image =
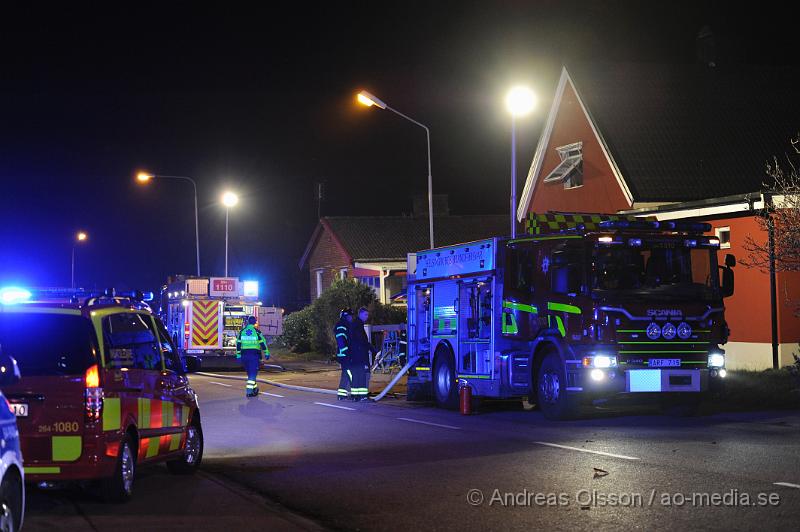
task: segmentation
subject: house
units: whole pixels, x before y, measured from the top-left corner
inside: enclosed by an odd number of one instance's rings
[[[796,96],[800,72],[795,68],[688,65],[675,66],[623,64],[563,67],[545,125],[535,152],[518,207],[517,220],[522,223],[530,214],[551,211],[624,213],[669,220],[689,218],[710,223],[721,242],[722,251],[744,259],[748,254],[742,246],[748,236],[765,243],[767,236],[755,219],[765,202],[766,162],[783,155],[800,129],[800,102]],[[732,332],[726,348],[729,368],[762,369],[790,364],[800,338],[800,321],[795,315],[800,299],[800,274],[777,271],[774,276],[775,291],[771,291],[770,273],[739,266],[736,270],[736,294],[725,300],[727,321]]]
[[[397,295],[404,295],[407,253],[429,248],[429,227],[428,218],[424,216],[382,216],[378,217],[322,217],[311,237],[299,264],[300,270],[308,268],[310,293],[312,298],[316,298],[338,278],[355,278],[374,289],[380,303],[390,303]],[[509,233],[509,219],[507,215],[443,215],[434,217],[435,245],[442,246]]]

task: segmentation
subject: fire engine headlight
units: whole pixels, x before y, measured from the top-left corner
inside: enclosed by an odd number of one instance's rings
[[[672,323],[667,322],[662,329],[662,335],[666,340],[670,340],[674,339],[677,333],[677,327]]]
[[[605,377],[605,372],[599,369],[593,369],[590,374],[592,380],[596,381],[600,381],[604,379]]]
[[[617,359],[615,356],[599,355],[590,356],[584,357],[582,361],[583,367],[602,368],[604,369],[618,366],[617,365]]]
[[[713,368],[723,368],[725,365],[725,358],[723,354],[719,353],[711,353],[708,357],[708,367]]]
[[[692,333],[692,329],[690,325],[685,322],[683,322],[678,325],[677,329],[677,333],[680,338],[685,340],[689,338]]]

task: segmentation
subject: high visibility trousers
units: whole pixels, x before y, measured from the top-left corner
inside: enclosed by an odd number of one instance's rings
[[[352,374],[351,389],[351,396],[354,400],[368,397],[367,378],[368,366],[362,363],[363,364],[353,364],[349,367]]]
[[[349,365],[347,361],[340,359],[339,361],[341,368],[341,373],[339,385],[337,392],[337,397],[347,397],[351,391],[351,387],[352,375],[349,369]]]
[[[249,395],[255,395],[258,390],[256,380],[258,372],[260,359],[260,351],[256,350],[242,350],[242,364],[247,374],[246,389],[246,393]]]

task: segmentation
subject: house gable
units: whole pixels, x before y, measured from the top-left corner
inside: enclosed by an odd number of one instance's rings
[[[525,186],[517,215],[520,221],[530,212],[562,211],[585,212],[615,212],[631,208],[633,201],[632,196],[570,78],[568,72],[564,68],[546,126],[539,143]],[[582,185],[565,190],[564,180],[543,181],[563,162],[558,148],[582,142]]]

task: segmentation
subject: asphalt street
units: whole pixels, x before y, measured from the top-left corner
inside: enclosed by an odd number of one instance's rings
[[[173,477],[161,466],[141,470],[134,501],[124,506],[104,505],[82,490],[30,491],[26,530],[117,530],[308,530],[331,529],[356,530],[524,530],[546,526],[550,529],[795,529],[800,518],[800,412],[729,413],[695,418],[668,418],[646,408],[601,412],[591,419],[568,422],[549,422],[537,411],[503,403],[485,405],[476,415],[469,416],[394,399],[373,403],[337,402],[335,396],[261,385],[262,396],[249,400],[244,397],[244,383],[228,375],[220,377],[193,375],[191,381],[199,394],[206,443],[203,469],[197,477]]]

